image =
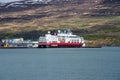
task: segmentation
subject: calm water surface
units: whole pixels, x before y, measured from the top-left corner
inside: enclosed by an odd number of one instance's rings
[[[37,49],[0,49],[0,80],[120,80],[120,47],[105,47],[103,48],[55,48]]]

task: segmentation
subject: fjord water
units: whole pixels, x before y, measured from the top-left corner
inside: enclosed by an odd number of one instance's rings
[[[104,47],[102,48],[54,48],[36,49],[0,49],[0,80],[120,80],[120,47]]]

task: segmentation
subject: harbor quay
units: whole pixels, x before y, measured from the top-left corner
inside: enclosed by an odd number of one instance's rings
[[[85,47],[86,43],[85,45],[85,41],[83,37],[76,35],[73,34],[71,30],[67,29],[69,30],[60,30],[52,32],[53,31],[49,31],[45,34],[43,35],[45,36],[40,36],[38,40],[39,41],[25,40],[23,39],[25,38],[16,38],[2,39],[2,41],[0,43],[0,47],[3,48],[59,48],[63,47],[61,48],[67,47],[65,48],[69,47],[67,48],[72,47],[77,47],[75,48],[79,47],[77,48],[81,47]]]
[[[0,43],[0,47],[3,48],[35,48],[36,47],[37,49],[38,45],[38,41],[24,40],[24,38],[11,38],[9,39],[2,39],[2,41]]]

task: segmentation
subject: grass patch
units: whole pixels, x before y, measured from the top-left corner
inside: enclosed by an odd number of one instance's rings
[[[104,35],[84,35],[83,38],[84,36],[85,40],[94,40],[102,38],[106,38],[106,35],[102,36]]]
[[[120,28],[110,28],[108,29],[104,29],[103,31],[107,33],[110,32],[120,32]]]
[[[87,46],[94,46],[92,47],[99,46],[120,46],[120,35],[109,35],[103,34],[97,35],[94,34],[90,35],[84,35],[84,37],[87,42],[86,41]]]
[[[100,39],[113,38],[117,38],[115,39],[119,38],[120,40],[120,36],[115,35],[111,35],[101,34],[93,34],[89,35],[90,34],[82,36],[87,40],[95,40]]]

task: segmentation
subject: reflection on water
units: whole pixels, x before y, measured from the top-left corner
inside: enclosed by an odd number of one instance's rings
[[[37,49],[0,49],[0,80],[120,80],[120,48],[118,47],[105,47],[103,48],[60,48],[55,48]]]

